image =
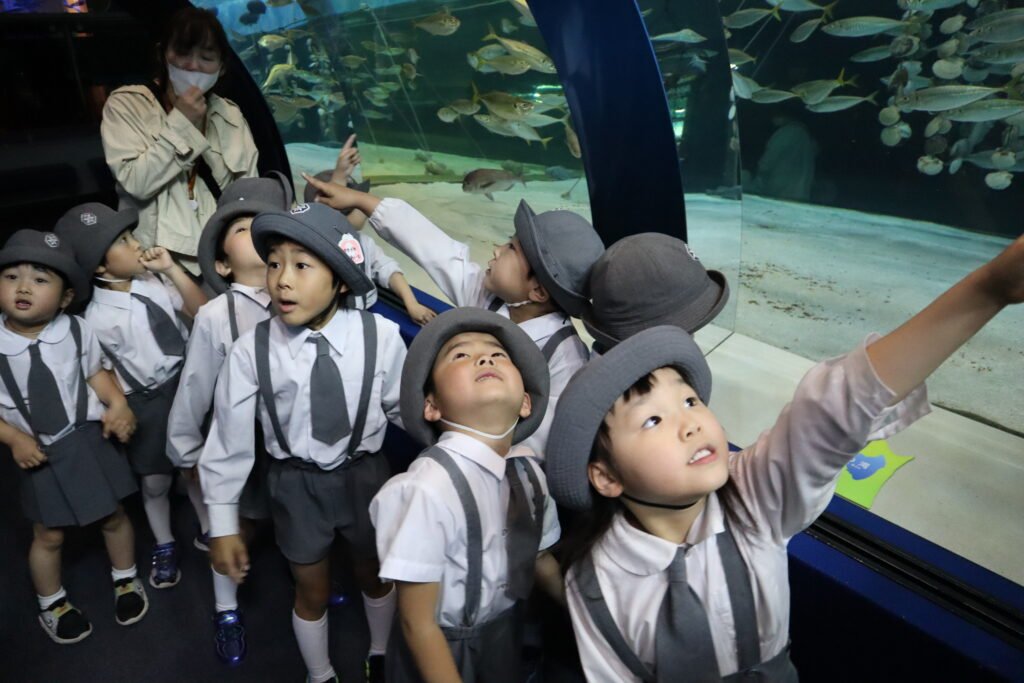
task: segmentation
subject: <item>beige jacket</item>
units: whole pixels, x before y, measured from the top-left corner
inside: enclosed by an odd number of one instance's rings
[[[134,234],[146,247],[159,245],[189,257],[183,264],[198,273],[194,260],[203,226],[216,209],[216,202],[201,178],[196,178],[194,190],[199,209],[192,210],[188,196],[188,177],[197,159],[202,156],[210,167],[214,178],[221,188],[241,177],[256,176],[258,152],[249,128],[239,108],[232,101],[213,95],[208,96],[207,129],[205,137],[177,108],[167,113],[146,86],[124,86],[112,92],[104,107],[101,132],[106,161],[117,182],[119,208],[134,207],[139,211],[139,224]]]

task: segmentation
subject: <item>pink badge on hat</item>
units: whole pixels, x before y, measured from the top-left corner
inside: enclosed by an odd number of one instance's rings
[[[339,248],[345,253],[354,264],[359,265],[363,263],[365,259],[360,243],[354,236],[349,233],[345,233],[342,237],[338,244]]]

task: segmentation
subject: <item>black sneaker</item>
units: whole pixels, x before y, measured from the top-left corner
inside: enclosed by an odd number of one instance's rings
[[[367,683],[384,683],[385,679],[385,655],[370,655],[366,661],[366,679]]]
[[[115,607],[115,615],[118,625],[127,626],[133,624],[141,620],[148,610],[148,599],[142,583],[137,577],[120,579],[114,583]]]
[[[40,612],[38,619],[48,636],[56,643],[64,645],[76,643],[88,637],[92,631],[91,624],[81,611],[75,608],[66,598],[62,598]]]

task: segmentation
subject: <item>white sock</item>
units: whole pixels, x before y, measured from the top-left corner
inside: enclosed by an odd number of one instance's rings
[[[227,575],[221,574],[211,567],[215,600],[215,611],[220,612],[237,609],[237,584]]]
[[[37,594],[38,603],[41,611],[49,608],[54,603],[61,599],[66,597],[66,592],[62,585],[57,592],[49,596],[42,596]]]
[[[205,534],[209,531],[209,517],[207,508],[203,500],[203,495],[199,481],[189,479],[186,484],[188,496],[193,506],[200,525],[201,532]]]
[[[171,530],[169,492],[173,479],[172,475],[157,474],[159,475],[146,475],[141,478],[143,504],[151,530],[158,545],[168,543],[174,540]]]
[[[299,617],[293,610],[292,619],[293,628],[304,663],[307,667],[310,683],[322,683],[330,680],[336,675],[329,659],[328,646],[328,618],[326,612],[318,621],[308,621]]]
[[[111,575],[114,582],[125,579],[131,579],[137,577],[137,570],[136,565],[133,564],[130,568],[122,570],[112,567]]]
[[[386,653],[386,647],[390,634],[397,601],[397,591],[393,584],[391,590],[384,596],[380,598],[371,598],[364,593],[362,597],[371,638],[369,656],[382,655]]]

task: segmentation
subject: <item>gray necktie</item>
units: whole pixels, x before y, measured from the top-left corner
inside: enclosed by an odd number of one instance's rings
[[[175,323],[165,310],[149,298],[132,292],[131,297],[143,303],[147,311],[147,315],[150,328],[162,352],[167,356],[182,356],[185,349],[185,342]]]
[[[330,344],[322,335],[309,338],[315,341],[317,356],[311,371],[310,384],[310,409],[313,438],[330,446],[351,433],[351,428],[343,383],[338,367],[330,357]]]
[[[30,365],[28,380],[28,395],[30,407],[31,427],[37,434],[58,434],[68,423],[68,418],[62,401],[57,383],[51,371],[42,360],[38,342],[29,345]]]
[[[655,656],[657,681],[721,681],[707,614],[700,600],[687,582],[685,557],[685,549],[680,546],[668,570],[669,587],[661,605],[656,625],[656,637]]]
[[[505,477],[509,480],[510,492],[506,520],[507,535],[506,540],[509,568],[509,584],[508,595],[514,599],[526,599],[529,595],[534,579],[535,564],[539,543],[540,524],[534,523],[530,502],[516,467],[514,458],[506,458]]]

